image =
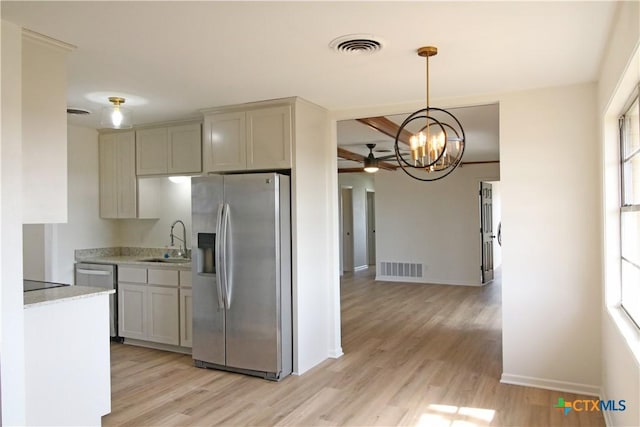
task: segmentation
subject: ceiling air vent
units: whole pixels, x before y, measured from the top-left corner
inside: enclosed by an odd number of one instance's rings
[[[90,111],[84,109],[74,108],[67,108],[66,112],[68,113],[66,114],[77,115],[86,115],[90,114]]]
[[[377,37],[367,34],[351,34],[353,35],[348,35],[337,38],[330,42],[329,47],[340,53],[359,53],[370,54],[375,53],[381,50],[383,46],[383,41]]]

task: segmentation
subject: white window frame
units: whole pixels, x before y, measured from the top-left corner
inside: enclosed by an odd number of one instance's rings
[[[623,252],[623,215],[626,213],[636,212],[640,211],[640,200],[635,200],[632,202],[628,202],[625,197],[625,164],[631,161],[633,158],[640,157],[640,147],[628,155],[625,152],[625,140],[626,134],[624,125],[625,123],[625,117],[629,112],[636,102],[640,102],[640,86],[639,84],[630,99],[625,105],[623,112],[619,119],[619,149],[620,171],[620,200],[619,221],[620,255],[620,287],[619,291],[620,299],[619,303],[622,310],[634,324],[636,328],[640,330],[640,315],[631,313],[625,306],[623,266],[626,262],[633,268],[640,268],[638,265],[631,260],[626,258]],[[639,282],[636,286],[640,286]]]

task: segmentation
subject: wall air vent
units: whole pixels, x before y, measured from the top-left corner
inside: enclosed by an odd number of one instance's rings
[[[372,54],[381,50],[384,43],[380,38],[367,34],[353,34],[344,36],[335,39],[330,42],[329,47],[340,53],[357,54]]]
[[[390,262],[384,262],[380,262],[380,270],[379,274],[382,276],[409,277],[416,278],[423,277],[423,264],[419,263]]]

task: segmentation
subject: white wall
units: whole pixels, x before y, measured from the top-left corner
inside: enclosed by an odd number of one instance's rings
[[[331,128],[326,110],[298,99],[295,114],[295,143],[293,156],[294,162],[292,181],[292,226],[294,337],[294,372],[301,374],[331,356],[335,357],[341,355],[339,297],[337,203],[337,170],[335,128]]]
[[[600,381],[600,322],[597,313],[600,305],[599,222],[595,212],[599,212],[598,181],[598,145],[596,119],[596,88],[595,83],[506,94],[500,98],[500,126],[503,245],[503,381],[594,394],[598,394]]]
[[[73,283],[74,249],[83,249],[116,246],[117,229],[118,225],[116,221],[99,219],[98,134],[96,130],[82,127],[69,125],[67,130],[68,136],[68,219],[67,223],[46,225],[51,231],[50,261],[51,265],[51,280],[63,283]]]
[[[138,184],[139,199],[138,204],[140,212],[147,212],[158,219],[118,220],[119,232],[119,246],[144,247],[152,247],[163,248],[170,245],[170,238],[171,224],[177,220],[182,220],[186,226],[187,248],[191,248],[190,238],[191,234],[191,186],[190,181],[183,183],[173,183],[166,177],[150,177],[138,179]],[[174,229],[174,233],[181,239],[183,235],[182,226],[178,224]],[[181,243],[177,238],[174,242],[176,249]]]
[[[598,393],[600,381],[600,324],[598,312],[600,307],[599,224],[595,212],[599,212],[598,181],[597,172],[599,157],[597,139],[595,85],[584,85],[550,88],[527,92],[494,94],[433,101],[434,105],[444,108],[500,103],[500,144],[501,154],[500,175],[504,237],[503,242],[503,381],[554,389]],[[419,102],[408,104],[336,111],[331,115],[337,120],[406,112],[422,108]],[[380,196],[382,174],[376,177],[376,197]],[[539,158],[544,159],[544,163],[533,161]],[[636,381],[631,376],[624,381]],[[545,151],[554,155],[544,157]]]
[[[626,102],[640,80],[640,2],[625,2],[619,4],[603,61],[598,88],[598,115],[602,140],[601,147],[601,177],[603,185],[602,202],[602,226],[603,302],[601,310],[602,326],[601,354],[602,358],[601,398],[627,401],[627,410],[623,412],[605,412],[609,426],[640,426],[640,339],[637,329],[623,314],[618,304],[620,296],[619,240],[619,172],[617,119],[622,112]]]
[[[0,180],[0,370],[1,425],[25,425],[25,383],[24,338],[23,289],[22,280],[22,161],[21,135],[22,129],[21,80],[21,28],[5,21],[1,21],[1,73]]]
[[[354,251],[354,265],[355,269],[362,268],[368,267],[367,248],[366,196],[367,190],[372,191],[375,189],[374,182],[375,174],[365,173],[342,173],[338,175],[339,187],[352,187],[353,211],[353,229]],[[340,240],[341,254],[343,245],[342,232],[339,233]],[[343,271],[342,258],[340,260],[340,271]]]
[[[401,169],[393,172],[380,170],[376,174],[376,238],[377,262],[398,262],[423,263],[423,278],[383,276],[377,271],[377,280],[386,280],[463,285],[481,285],[481,253],[479,203],[479,182],[499,179],[499,166],[495,163],[460,167],[445,179],[427,183],[411,179]]]
[[[23,275],[24,279],[41,281],[50,280],[50,271],[46,273],[46,259],[47,255],[45,239],[46,234],[45,229],[45,225],[41,224],[25,224],[23,227]]]

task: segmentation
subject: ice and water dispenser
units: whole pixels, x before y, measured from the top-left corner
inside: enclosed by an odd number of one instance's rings
[[[198,260],[198,272],[208,274],[216,274],[215,249],[215,245],[216,233],[197,233],[197,249],[199,253]]]

